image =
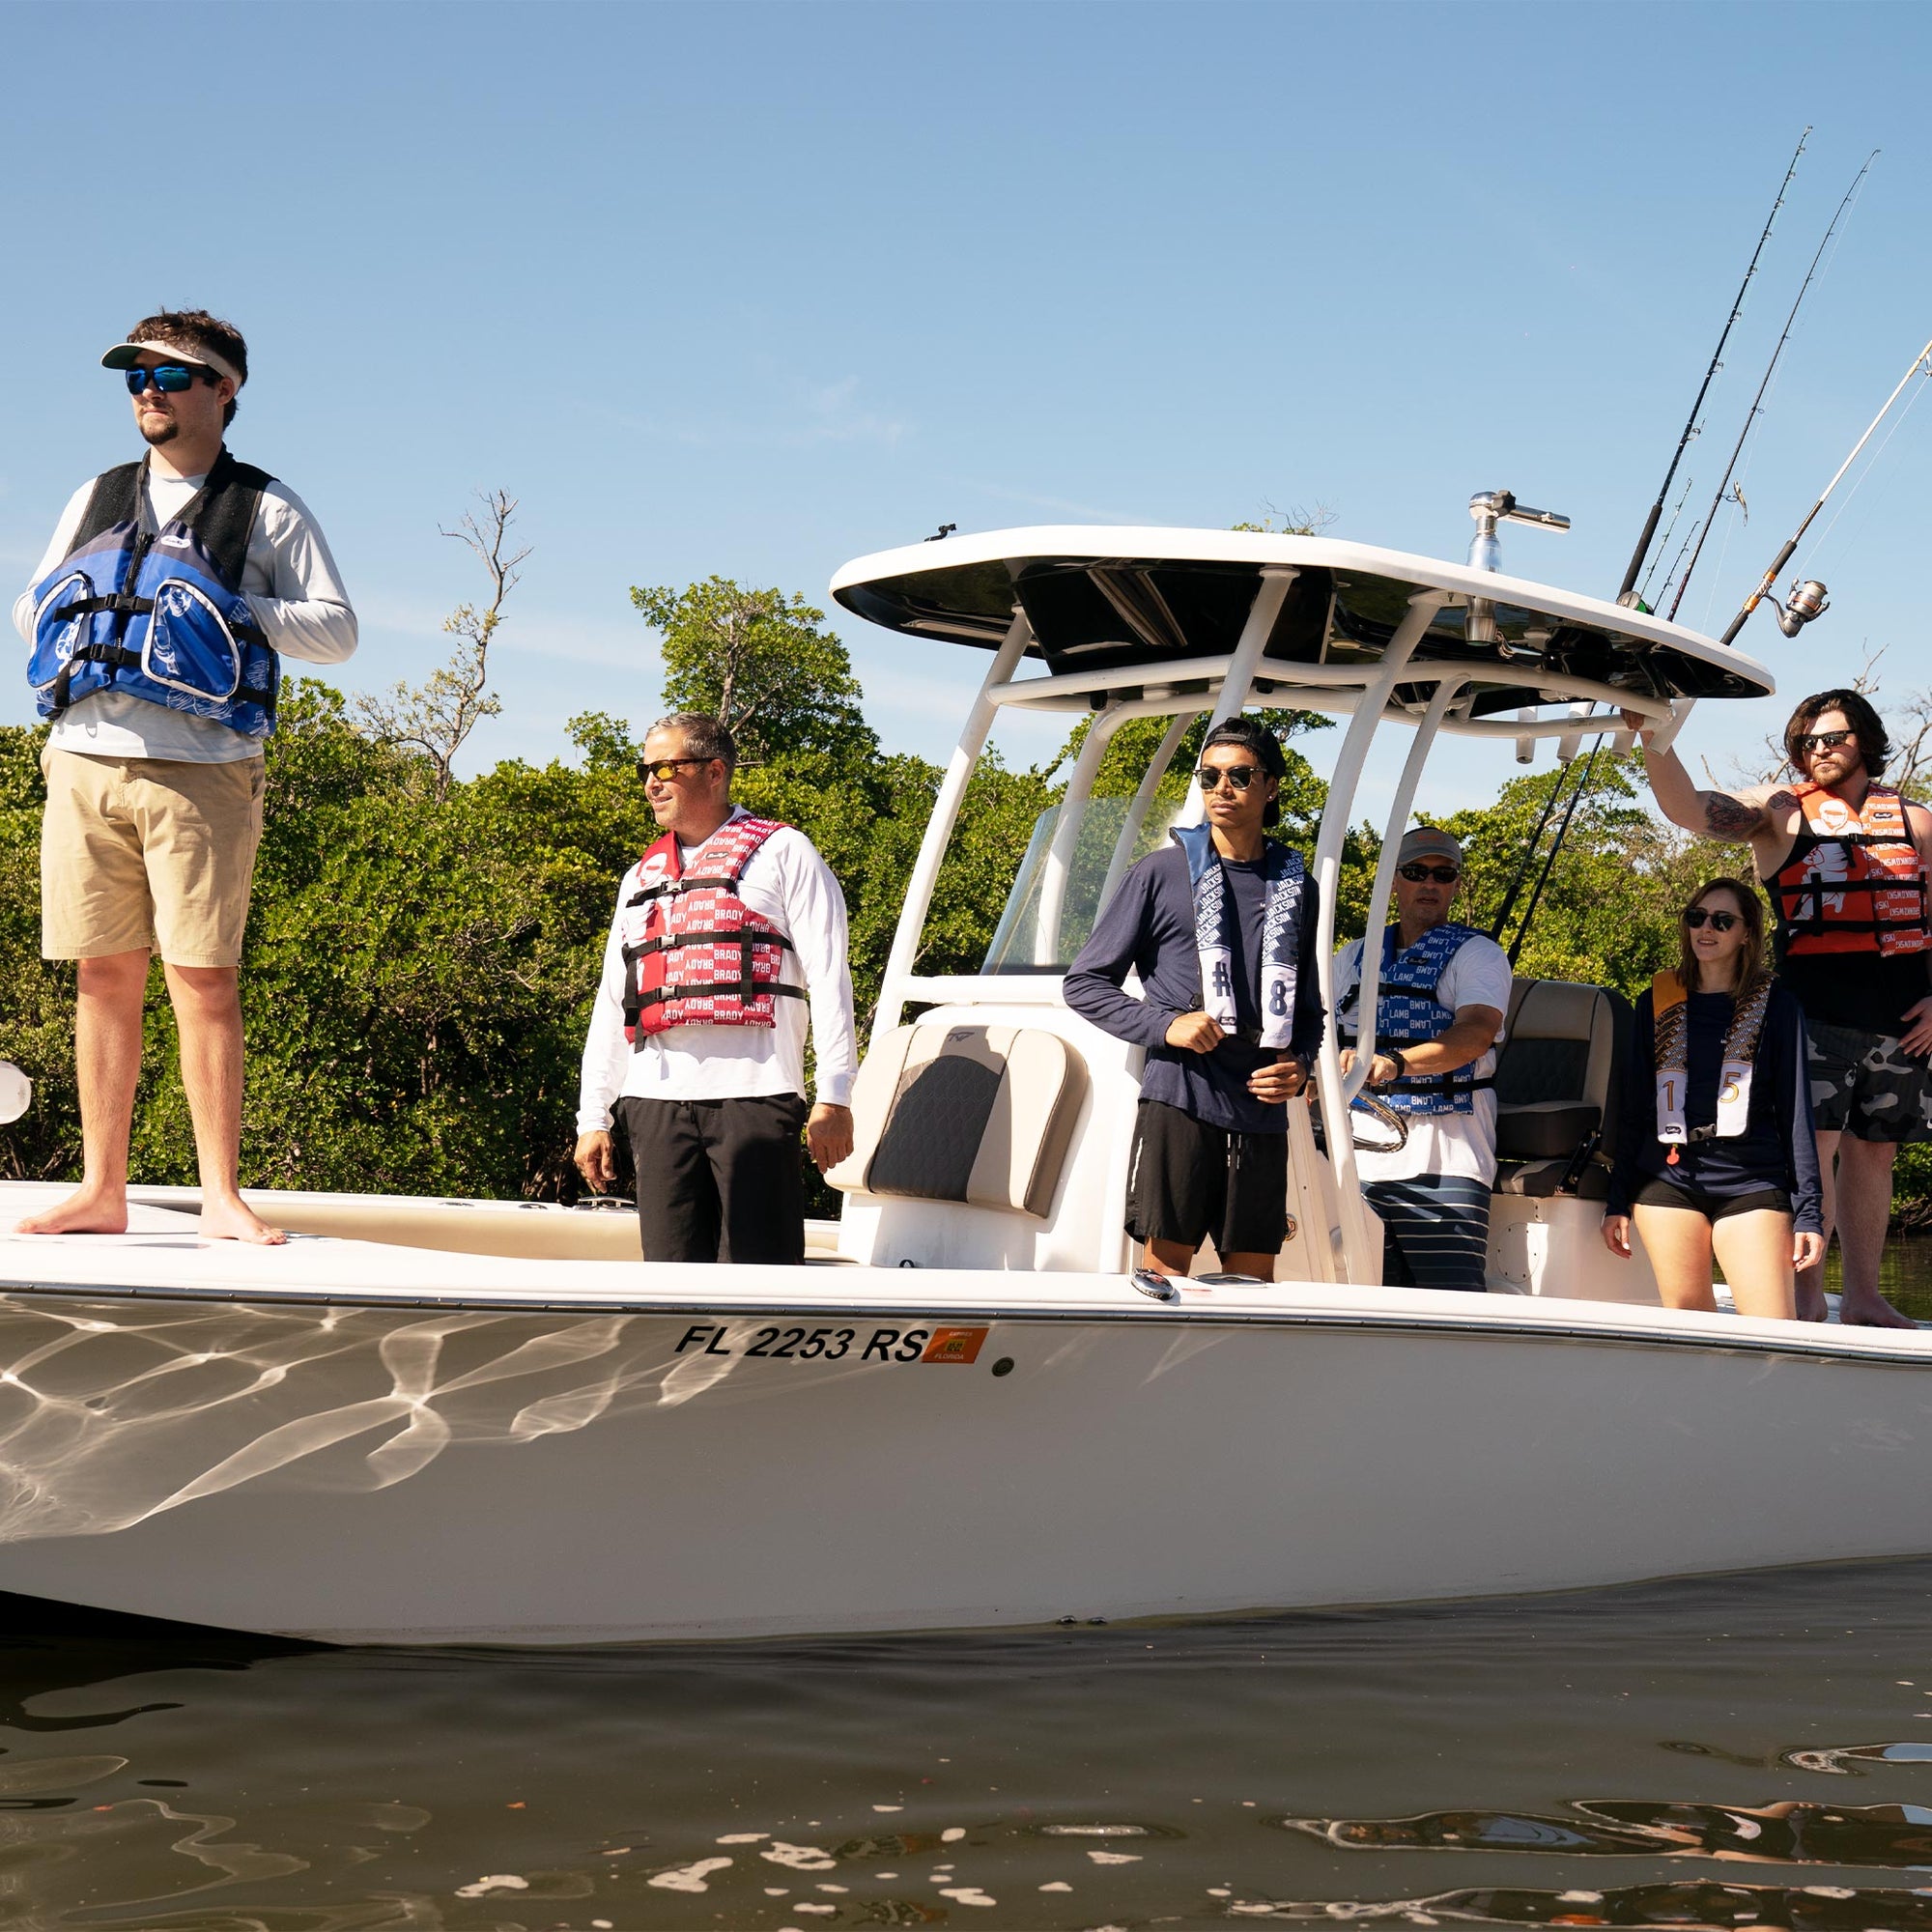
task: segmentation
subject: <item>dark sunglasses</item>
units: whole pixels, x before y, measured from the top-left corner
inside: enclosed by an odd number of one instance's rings
[[[214,386],[221,379],[217,374],[206,368],[165,364],[151,368],[134,367],[124,372],[129,395],[140,396],[151,385],[164,393],[178,393],[189,389],[195,381],[202,380]]]
[[[1447,866],[1430,866],[1417,861],[1398,867],[1399,876],[1411,883],[1420,883],[1426,880],[1432,880],[1440,884],[1453,884],[1460,878],[1460,871]]]
[[[1722,911],[1708,911],[1701,906],[1691,908],[1683,915],[1684,924],[1692,929],[1699,929],[1708,923],[1718,933],[1727,932],[1739,923],[1739,915]]]
[[[1848,729],[1822,733],[1803,734],[1795,740],[1799,755],[1804,758],[1816,751],[1837,749],[1856,737],[1856,733]]]
[[[665,782],[672,780],[681,766],[702,766],[714,761],[708,758],[687,757],[647,762],[640,756],[636,764],[639,780],[652,779]]]
[[[1259,768],[1251,765],[1240,765],[1232,767],[1216,768],[1200,767],[1195,775],[1203,792],[1219,789],[1223,779],[1237,792],[1245,792],[1253,781],[1261,774]]]

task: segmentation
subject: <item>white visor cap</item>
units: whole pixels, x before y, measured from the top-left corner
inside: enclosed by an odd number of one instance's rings
[[[182,363],[206,367],[235,383],[239,390],[245,379],[223,357],[204,349],[190,351],[177,344],[152,340],[131,340],[115,344],[100,357],[100,367],[115,370],[126,370],[136,366],[141,353],[149,352]]]

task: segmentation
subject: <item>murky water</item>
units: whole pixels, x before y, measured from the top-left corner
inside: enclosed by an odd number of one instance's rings
[[[1776,1927],[1830,1932],[1932,1926],[1932,1562],[1842,1567],[1515,1602],[1194,1625],[553,1654],[337,1652],[102,1621],[0,1599],[0,1926],[188,1932],[752,1928],[928,1925],[1078,1929],[1255,1922]],[[1932,1312],[1920,1243],[1899,1246],[1889,1285],[1921,1318]]]
[[[1849,1567],[1491,1605],[1188,1626],[547,1655],[332,1653],[171,1633],[14,1635],[0,1645],[0,1925],[322,1932],[358,1928],[986,1926],[1065,1928],[1355,1919],[1401,1924],[1932,1926],[1932,1563]]]
[[[1919,1321],[1932,1321],[1932,1235],[1889,1239],[1881,1260],[1881,1288],[1895,1306]],[[1828,1289],[1835,1293],[1839,1286],[1841,1268],[1839,1252],[1835,1241],[1827,1262]]]

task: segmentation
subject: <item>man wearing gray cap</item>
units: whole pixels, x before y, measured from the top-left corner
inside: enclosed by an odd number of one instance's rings
[[[1369,1086],[1378,1098],[1406,1118],[1407,1141],[1390,1152],[1359,1151],[1356,1158],[1364,1195],[1383,1222],[1385,1284],[1483,1292],[1491,1197],[1496,1163],[1495,1049],[1502,1039],[1513,980],[1508,957],[1491,938],[1448,920],[1463,868],[1463,850],[1451,834],[1418,826],[1401,841],[1393,886],[1397,919],[1384,929]],[[1359,1004],[1363,942],[1357,939],[1338,953],[1333,986],[1344,1071],[1351,1067],[1360,1028]]]
[[[71,1198],[19,1225],[24,1233],[114,1233],[126,1230],[128,1138],[142,1049],[142,1016],[152,953],[158,950],[179,1029],[181,1068],[197,1141],[203,1235],[257,1242],[281,1241],[241,1199],[238,1173],[243,1051],[238,973],[265,795],[263,742],[272,729],[282,653],[319,664],[345,661],[356,647],[356,622],[323,535],[299,498],[265,471],[232,458],[223,440],[249,370],[241,331],[202,310],[161,311],[143,319],[100,362],[125,375],[145,457],[97,476],[72,496],[14,618],[30,650],[29,681],[50,732],[42,762],[47,787],[42,844],[43,953],[77,962],[76,1066],[83,1137],[84,1179]]]

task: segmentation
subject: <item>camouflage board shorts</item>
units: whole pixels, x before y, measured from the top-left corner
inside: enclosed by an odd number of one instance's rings
[[[1813,1021],[1808,1023],[1808,1070],[1817,1130],[1843,1131],[1869,1142],[1907,1144],[1932,1140],[1932,1062],[1906,1054],[1897,1037]]]

